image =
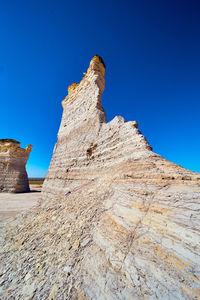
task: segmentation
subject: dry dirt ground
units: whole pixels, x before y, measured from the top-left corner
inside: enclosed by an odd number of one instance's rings
[[[0,229],[8,222],[10,218],[36,205],[39,199],[40,198],[42,185],[30,185],[30,190],[32,190],[28,193],[18,193],[14,194],[10,193],[0,193]]]

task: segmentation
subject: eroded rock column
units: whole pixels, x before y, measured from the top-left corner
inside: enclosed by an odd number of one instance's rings
[[[27,172],[25,167],[31,151],[32,147],[33,146],[29,145],[24,149],[20,147],[20,142],[10,139],[0,139],[0,192],[27,192],[30,190],[29,187]]]

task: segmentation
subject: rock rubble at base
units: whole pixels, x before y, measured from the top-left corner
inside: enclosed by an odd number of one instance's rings
[[[200,220],[199,216],[200,202],[200,175],[185,169],[166,160],[152,151],[151,147],[139,130],[136,122],[127,122],[121,117],[116,117],[108,124],[100,101],[105,82],[104,77],[105,67],[100,58],[96,55],[90,63],[88,70],[81,82],[70,86],[68,95],[63,101],[63,114],[56,144],[50,166],[43,186],[42,199],[37,207],[14,220],[7,226],[1,252],[2,269],[0,287],[0,299],[144,299],[198,299],[200,292],[200,235],[199,230]]]

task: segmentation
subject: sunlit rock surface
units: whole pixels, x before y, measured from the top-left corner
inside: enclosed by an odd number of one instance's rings
[[[18,141],[11,139],[0,139],[0,192],[25,192],[29,191],[29,186],[28,179],[25,167],[31,151],[32,147],[33,146],[29,145],[24,149],[20,147],[20,143]]]
[[[57,141],[47,176],[43,185],[42,200],[37,208],[17,219],[7,226],[1,250],[2,273],[1,280],[1,298],[36,299],[199,299],[200,293],[200,215],[200,175],[168,161],[151,151],[151,147],[137,128],[137,122],[127,122],[121,117],[116,117],[108,124],[101,103],[101,98],[105,83],[104,77],[105,67],[100,57],[95,56],[92,60],[85,76],[79,84],[71,84],[67,98],[63,100],[63,114]]]

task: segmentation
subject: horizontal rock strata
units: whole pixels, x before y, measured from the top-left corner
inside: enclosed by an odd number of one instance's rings
[[[2,265],[1,292],[2,297],[37,299],[198,299],[200,292],[200,220],[199,216],[200,206],[200,175],[185,169],[166,160],[153,152],[149,144],[137,128],[137,122],[127,122],[121,117],[116,117],[107,124],[104,111],[101,105],[101,96],[103,92],[105,67],[100,58],[96,55],[92,60],[85,76],[79,84],[72,84],[68,90],[68,96],[63,101],[63,115],[53,155],[46,179],[43,185],[42,200],[37,208],[12,222],[7,228],[1,256]]]
[[[11,139],[0,139],[0,192],[25,192],[29,191],[29,186],[28,179],[26,171],[25,166],[29,157],[32,147],[33,146],[29,145],[25,149],[21,148],[19,142]]]

